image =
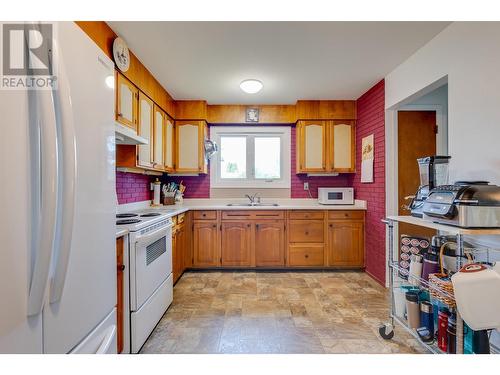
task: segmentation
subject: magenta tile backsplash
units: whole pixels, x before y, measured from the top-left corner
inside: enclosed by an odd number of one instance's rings
[[[116,171],[116,190],[118,202],[119,204],[123,204],[149,200],[151,199],[151,194],[149,187],[150,182],[154,181],[154,177],[140,174],[123,172]]]

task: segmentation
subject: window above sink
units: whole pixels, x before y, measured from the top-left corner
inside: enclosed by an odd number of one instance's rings
[[[242,126],[229,127],[225,126],[211,126],[210,131],[210,138],[220,145],[220,151],[211,161],[211,187],[216,188],[290,188],[290,147],[291,143],[290,136],[290,127],[268,126],[254,126],[250,127]]]

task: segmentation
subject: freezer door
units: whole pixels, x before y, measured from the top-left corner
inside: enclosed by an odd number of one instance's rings
[[[111,313],[75,348],[69,354],[117,354],[117,341],[116,312],[115,308]]]
[[[0,249],[0,299],[2,306],[0,310],[0,353],[42,353],[42,337],[41,314],[28,317],[28,296],[35,258],[35,248],[33,254],[30,247],[33,224],[31,219],[35,213],[33,207],[36,203],[37,196],[32,194],[31,187],[33,182],[30,173],[30,132],[28,116],[28,97],[26,91],[0,91],[0,112],[2,116],[2,135],[0,139],[0,180],[0,204],[3,214],[0,218],[0,226],[2,242]]]
[[[105,80],[114,73],[112,62],[81,29],[72,22],[59,22],[57,26],[59,77],[58,103],[62,108],[56,106],[59,121],[58,125],[63,143],[61,156],[75,148],[73,178],[64,179],[70,174],[68,160],[61,160],[63,175],[61,180],[62,188],[54,251],[53,272],[47,300],[43,313],[43,348],[45,353],[67,353],[72,350],[99,325],[114,307],[116,303],[115,213],[115,172],[114,109],[114,89],[107,86]],[[73,142],[67,143],[68,135],[65,131],[75,134]],[[73,201],[66,196],[67,189],[74,190]],[[63,84],[66,80],[69,84],[69,93]],[[68,111],[72,114],[71,119],[67,118]],[[72,222],[68,230],[68,222],[71,218]],[[65,237],[70,229],[71,236]],[[64,245],[68,240],[70,245]]]

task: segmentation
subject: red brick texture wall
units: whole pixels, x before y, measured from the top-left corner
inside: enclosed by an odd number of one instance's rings
[[[145,175],[132,173],[120,172],[116,171],[116,191],[119,204],[124,204],[148,200],[152,199],[149,187],[150,182],[154,181],[154,177]]]
[[[351,183],[355,190],[355,197],[362,200],[366,200],[368,209],[366,215],[365,241],[366,257],[366,271],[381,283],[385,284],[386,263],[385,252],[385,226],[381,221],[385,216],[385,89],[384,79],[382,80],[360,97],[357,101],[356,146],[356,167],[357,173],[351,177]],[[374,133],[374,183],[361,183],[361,148],[362,138]]]

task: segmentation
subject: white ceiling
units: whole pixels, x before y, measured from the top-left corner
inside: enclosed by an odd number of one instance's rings
[[[293,104],[299,99],[356,99],[446,27],[449,22],[108,22],[111,28],[126,41],[133,52],[175,99],[205,99],[210,104]],[[239,89],[239,82],[250,77],[261,80],[265,86],[261,92],[252,95],[244,93]]]

